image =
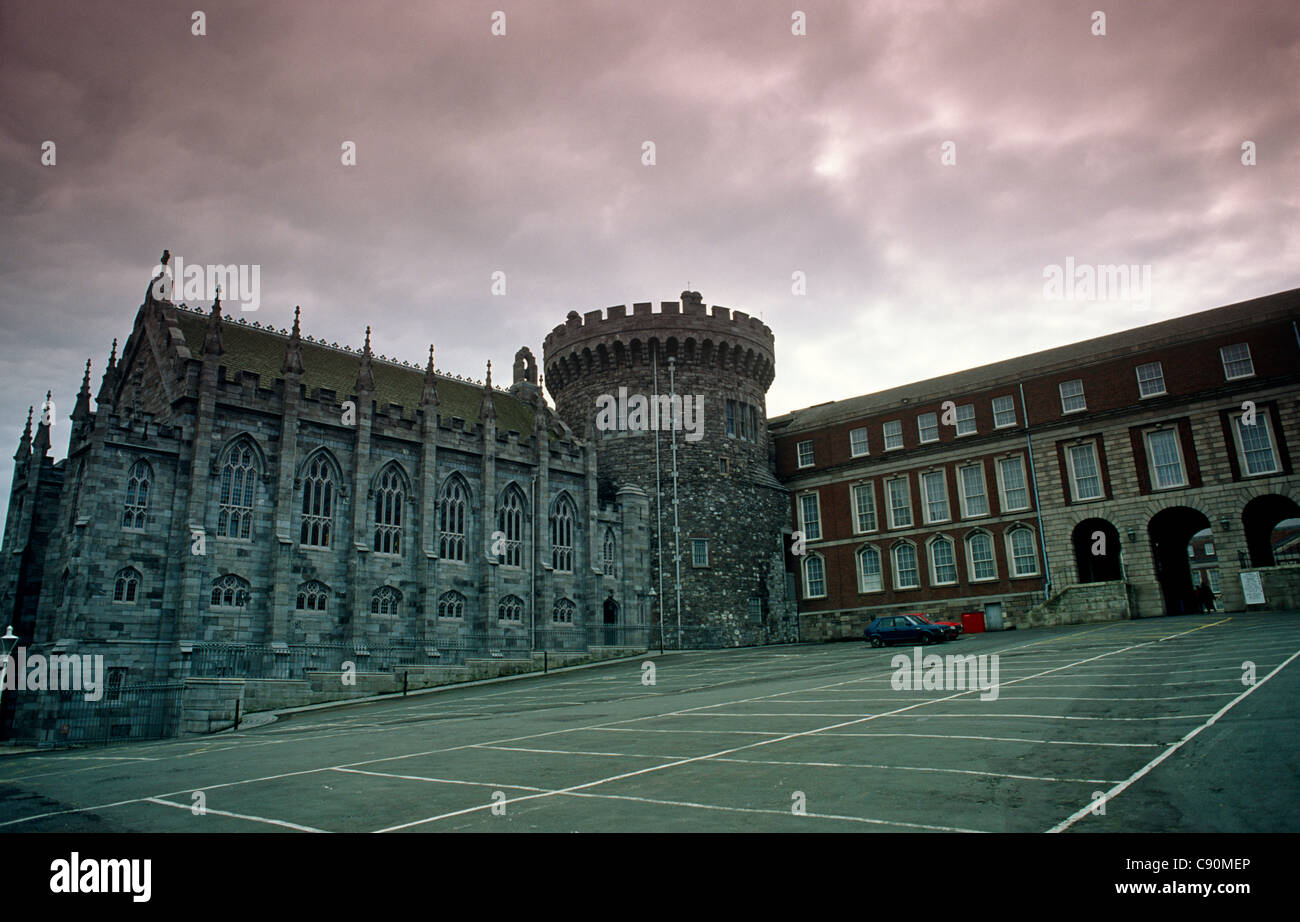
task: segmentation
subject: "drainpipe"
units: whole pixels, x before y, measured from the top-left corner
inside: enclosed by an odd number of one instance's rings
[[[535,653],[536,641],[536,572],[539,561],[537,542],[537,476],[535,472],[531,477],[532,527],[532,546],[530,553],[530,654]]]
[[[657,533],[656,554],[657,558],[660,649],[662,654],[664,647],[664,596],[662,557],[662,499],[659,428],[654,429],[655,450],[656,484],[656,517]],[[652,352],[653,384],[656,399],[658,398],[657,363],[658,341],[654,339]]]
[[[1041,509],[1030,431],[1030,424],[1023,389],[1023,383],[1019,383],[1019,389],[1022,412],[1025,422],[1025,431],[1027,451],[1036,512],[1039,530],[1039,544],[1044,566],[1044,602],[1050,597],[1050,569]]]
[[[678,474],[676,432],[678,421],[674,419],[670,430],[673,470],[672,474],[673,480],[674,551],[675,565],[677,649],[682,649],[681,617],[681,559],[678,510]],[[670,411],[675,413],[675,358],[669,355],[670,397]]]

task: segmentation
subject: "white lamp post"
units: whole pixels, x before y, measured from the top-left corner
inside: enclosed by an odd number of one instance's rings
[[[9,666],[9,658],[19,639],[13,632],[12,625],[8,625],[5,635],[0,636],[0,653],[3,657],[0,661],[0,696],[2,696],[4,688],[7,683],[7,674]]]

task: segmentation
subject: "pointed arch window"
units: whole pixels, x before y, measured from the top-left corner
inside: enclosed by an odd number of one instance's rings
[[[332,529],[336,487],[332,465],[323,454],[318,454],[308,463],[303,480],[300,544],[307,547],[326,548],[331,547]]]
[[[244,541],[251,541],[256,477],[258,473],[257,457],[251,445],[242,439],[232,444],[222,459],[217,532],[218,537]]]
[[[152,468],[146,460],[140,459],[135,462],[128,475],[122,525],[124,529],[134,531],[144,531],[146,524],[149,494],[152,480]]]
[[[507,566],[518,567],[522,566],[522,542],[524,519],[524,500],[517,487],[510,485],[503,495],[498,516],[498,529],[504,536],[504,553],[500,561]]]
[[[302,583],[298,588],[297,594],[296,609],[300,611],[326,611],[330,590],[328,586],[320,581],[313,580]]]
[[[573,572],[573,539],[575,514],[572,501],[566,496],[562,496],[557,502],[551,519],[552,567],[556,572]]]
[[[372,593],[371,604],[371,614],[397,614],[402,597],[399,591],[389,586],[381,586]]]
[[[141,578],[140,572],[132,567],[125,567],[117,572],[115,579],[113,601],[128,604],[134,603],[137,599]]]
[[[615,535],[612,528],[607,528],[604,535],[602,551],[602,568],[604,575],[612,577],[617,576],[616,567],[617,547]]]
[[[498,607],[498,617],[500,621],[513,622],[521,622],[523,613],[523,602],[518,596],[508,595],[503,598]]]
[[[561,598],[556,601],[553,608],[553,623],[570,624],[574,623],[574,616],[576,612],[576,605],[570,600],[566,598]]]
[[[453,591],[445,593],[439,597],[437,605],[437,614],[439,618],[456,619],[463,619],[466,599],[462,594]]]
[[[248,581],[234,574],[226,574],[213,581],[210,601],[211,607],[234,608],[242,608],[247,605],[250,597],[250,585]]]
[[[378,553],[390,555],[401,555],[402,511],[404,500],[404,480],[396,465],[390,465],[381,472],[375,492],[374,531],[373,550]]]
[[[453,475],[444,483],[439,500],[439,558],[461,562],[465,561],[467,512],[468,506],[468,491],[463,480],[458,476]]]

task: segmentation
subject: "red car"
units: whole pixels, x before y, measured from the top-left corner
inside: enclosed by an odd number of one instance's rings
[[[948,640],[954,640],[965,631],[961,622],[943,621],[936,621],[931,619],[923,613],[909,613],[906,617],[916,618],[927,623],[942,627],[945,631]]]

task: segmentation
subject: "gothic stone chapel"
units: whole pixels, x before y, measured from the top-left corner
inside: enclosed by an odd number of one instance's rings
[[[72,414],[67,459],[50,459],[51,420],[42,418],[20,438],[4,538],[3,603],[22,645],[47,653],[103,654],[110,698],[124,684],[176,682],[195,675],[304,680],[352,661],[363,674],[405,669],[425,685],[448,680],[432,673],[477,658],[529,658],[536,649],[590,654],[596,648],[646,647],[650,607],[648,499],[636,486],[598,491],[595,449],[547,407],[539,385],[536,360],[526,347],[517,354],[510,388],[475,382],[435,371],[432,346],[425,369],[371,354],[369,335],[360,351],[303,337],[297,310],[290,331],[223,317],[219,296],[207,313],[157,297],[151,284],[119,359],[116,341],[91,411],[89,362]]]

